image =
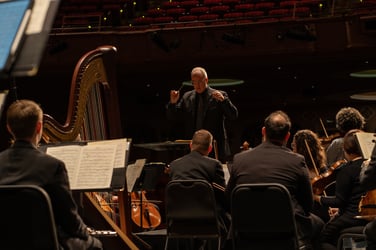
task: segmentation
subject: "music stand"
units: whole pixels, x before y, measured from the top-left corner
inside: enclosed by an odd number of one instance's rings
[[[143,198],[142,192],[145,191],[152,191],[156,189],[156,186],[159,180],[159,179],[164,172],[164,171],[166,164],[161,162],[149,162],[151,163],[146,163],[143,168],[140,176],[137,180],[133,188],[132,192],[141,192],[140,199],[140,226],[142,230],[143,228],[143,223],[142,219],[143,211]]]

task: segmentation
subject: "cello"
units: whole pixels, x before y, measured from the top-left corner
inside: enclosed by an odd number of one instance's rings
[[[145,191],[136,191],[131,193],[131,213],[132,221],[139,227],[143,229],[154,229],[161,224],[161,216],[159,212],[158,208],[155,204],[148,201],[145,195]]]
[[[361,200],[360,200],[358,208],[359,214],[358,218],[362,218],[371,221],[376,218],[376,189],[372,189],[368,191],[367,190],[366,194],[361,196]],[[366,169],[368,167],[370,160],[367,160],[363,162],[363,164],[362,169]]]

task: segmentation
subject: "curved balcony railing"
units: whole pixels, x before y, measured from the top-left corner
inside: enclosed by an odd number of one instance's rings
[[[100,0],[91,0],[97,4],[90,5],[90,1],[84,1],[86,5],[82,5],[77,8],[77,3],[73,0],[67,0],[61,7],[55,21],[53,31],[56,32],[74,32],[107,31],[119,30],[124,31],[139,31],[152,29],[196,27],[212,25],[225,25],[272,22],[281,22],[295,20],[312,20],[320,18],[327,18],[351,15],[376,15],[376,0],[355,0],[353,1],[343,0],[266,0],[261,2],[254,0],[195,0],[163,1],[141,11],[131,11],[124,0],[125,4],[118,1],[112,4],[108,1]],[[72,9],[68,2],[75,2],[75,7]],[[101,1],[106,2],[106,4],[98,4]]]

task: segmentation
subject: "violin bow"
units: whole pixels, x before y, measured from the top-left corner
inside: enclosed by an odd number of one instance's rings
[[[312,155],[310,148],[306,139],[304,139],[305,144],[308,152],[310,156],[312,162],[317,176],[320,176],[319,172]],[[328,213],[331,218],[333,215],[333,213],[330,207],[328,209]],[[325,190],[323,190],[323,196],[327,197]]]
[[[304,139],[305,145],[311,160],[315,170],[317,176],[319,176],[319,172],[314,160],[311,152],[310,148],[306,139]]]
[[[326,137],[327,138],[329,138],[327,131],[323,122],[321,118],[320,117],[320,122]]]

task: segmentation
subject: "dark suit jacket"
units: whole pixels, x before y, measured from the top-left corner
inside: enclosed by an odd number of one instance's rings
[[[8,185],[21,184],[36,185],[42,187],[49,195],[51,200],[60,241],[64,238],[77,237],[86,240],[92,240],[87,231],[87,227],[82,220],[78,213],[76,204],[71,194],[67,172],[65,165],[63,162],[39,150],[29,143],[24,141],[16,141],[13,146],[0,153],[0,185]]]
[[[215,183],[225,188],[225,181],[223,168],[221,162],[213,158],[207,156],[201,155],[198,151],[193,151],[188,154],[171,162],[170,167],[170,176],[171,180],[187,180],[196,179],[205,180],[211,183]],[[228,227],[226,219],[226,212],[224,192],[214,188],[216,200],[218,205],[218,214],[222,217],[224,225],[224,229]]]
[[[309,177],[308,169],[303,156],[292,152],[289,148],[273,144],[269,142],[264,142],[256,147],[247,151],[240,152],[234,156],[233,163],[229,166],[230,178],[227,185],[226,194],[229,203],[231,193],[235,186],[239,184],[252,183],[265,183],[270,182],[279,183],[285,186],[289,191],[291,195],[301,239],[308,237],[309,239],[312,230],[311,219],[309,218],[313,203],[313,198],[312,189]]]
[[[230,148],[228,142],[227,134],[225,126],[225,120],[235,120],[238,116],[237,108],[231,102],[226,92],[222,91],[221,92],[226,99],[221,103],[212,97],[212,93],[217,90],[209,87],[208,86],[205,97],[204,106],[205,114],[203,124],[203,128],[211,132],[214,138],[217,142],[218,148],[219,159],[224,162],[227,157],[231,155]],[[184,137],[175,139],[181,139],[192,138],[195,131],[196,105],[196,93],[194,89],[185,93],[176,105],[169,103],[167,106],[167,117],[169,121],[180,121],[184,129],[182,136]]]
[[[202,155],[198,151],[193,151],[188,154],[171,162],[170,167],[170,176],[172,180],[180,179],[201,179],[206,180],[210,183],[216,183],[225,188],[225,181],[223,168],[221,162],[215,159]]]

